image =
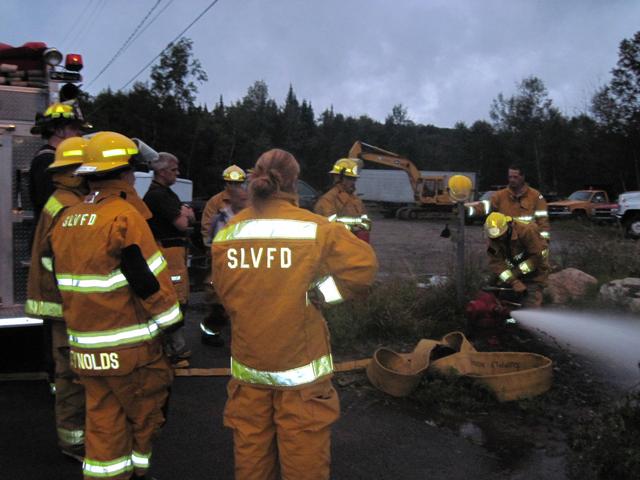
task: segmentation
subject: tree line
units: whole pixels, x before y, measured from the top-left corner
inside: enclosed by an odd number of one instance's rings
[[[346,116],[329,108],[316,115],[310,101],[298,99],[291,85],[281,105],[270,96],[267,84],[260,80],[251,85],[242,99],[227,104],[221,96],[212,107],[195,104],[198,85],[207,81],[207,74],[192,53],[192,40],[184,38],[169,46],[152,69],[149,81],[137,83],[127,92],[105,90],[94,96],[81,95],[82,110],[97,130],[115,130],[142,139],[158,150],[172,152],[180,158],[182,175],[194,181],[194,195],[206,197],[222,189],[221,171],[232,162],[248,169],[266,149],[277,147],[291,151],[301,163],[302,178],[322,190],[330,183],[327,173],[334,161],[345,156],[355,140],[361,140],[408,157],[422,170],[473,171],[478,173],[480,191],[506,183],[506,169],[513,164],[523,167],[530,183],[545,193],[567,194],[576,189],[592,186],[605,188],[613,194],[640,188],[640,32],[620,43],[618,64],[612,71],[612,79],[594,94],[588,111],[572,116],[561,113],[551,99],[542,79],[532,76],[523,79],[509,96],[500,92],[490,105],[489,120],[479,120],[470,125],[458,123],[452,129],[412,122],[404,105],[395,105],[383,123],[364,115],[357,117]]]

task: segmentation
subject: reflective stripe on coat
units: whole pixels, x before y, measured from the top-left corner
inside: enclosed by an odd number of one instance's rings
[[[546,283],[549,272],[547,243],[541,237],[536,224],[526,224],[512,220],[511,225],[511,238],[506,238],[508,234],[498,238],[490,240],[488,250],[490,270],[504,283],[511,283],[518,279],[542,284]]]
[[[53,264],[50,251],[49,236],[64,209],[77,204],[83,199],[82,191],[59,186],[45,204],[39,219],[34,235],[31,253],[31,259],[27,287],[27,299],[25,303],[25,312],[28,316],[42,318],[62,319],[62,300],[53,271]]]
[[[502,189],[494,193],[491,197],[491,211],[495,211],[511,217],[523,223],[535,223],[538,227],[541,236],[548,241],[550,238],[550,226],[548,216],[547,202],[538,190],[526,185],[524,192],[517,198],[509,188]]]

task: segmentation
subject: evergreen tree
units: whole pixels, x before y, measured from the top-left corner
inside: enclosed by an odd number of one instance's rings
[[[545,190],[548,184],[546,174],[551,159],[545,157],[545,146],[549,143],[543,134],[547,131],[546,126],[560,116],[559,111],[554,107],[542,80],[534,76],[522,80],[518,85],[516,94],[506,99],[501,92],[493,102],[490,114],[496,128],[510,147],[510,156],[517,163],[522,164],[526,171],[531,172],[528,176],[541,189]]]
[[[208,77],[199,60],[193,58],[192,53],[193,41],[184,37],[174,43],[169,44],[160,57],[159,64],[153,66],[151,72],[151,91],[158,97],[161,104],[169,102],[175,104],[179,109],[184,110],[194,106],[195,97],[198,91],[196,83],[202,83],[207,81]]]
[[[623,158],[627,161],[617,162],[622,171],[620,175],[632,174],[635,179],[635,187],[640,189],[640,65],[640,30],[630,39],[624,39],[620,44],[618,55],[617,67],[612,70],[612,80],[595,94],[592,101],[592,111],[602,127],[606,129],[608,135],[625,144],[626,148]]]

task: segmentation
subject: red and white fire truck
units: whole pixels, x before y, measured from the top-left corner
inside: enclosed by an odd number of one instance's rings
[[[76,54],[65,55],[41,42],[29,42],[17,47],[0,42],[0,373],[19,371],[39,371],[42,363],[42,348],[37,339],[42,336],[41,321],[24,317],[24,305],[30,255],[30,239],[34,228],[32,209],[28,193],[28,173],[31,160],[44,142],[41,138],[30,133],[37,112],[43,112],[50,103],[74,99],[79,91],[78,85],[81,81],[82,57]]]

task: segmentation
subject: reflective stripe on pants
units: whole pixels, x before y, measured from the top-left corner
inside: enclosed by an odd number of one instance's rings
[[[166,420],[162,409],[168,398],[168,389],[172,380],[171,368],[163,354],[152,363],[136,369],[126,376],[82,376],[81,380],[86,390],[87,412],[85,446],[86,450],[84,475],[86,479],[98,478],[121,479],[129,479],[132,471],[142,476],[148,468],[148,461],[152,448],[152,440]],[[121,463],[123,467],[118,473],[101,475],[102,467],[116,469]]]
[[[161,248],[163,255],[167,262],[169,272],[175,289],[178,296],[178,300],[180,304],[186,304],[189,299],[190,290],[188,270],[186,265],[187,255],[186,247],[170,247],[168,248]]]

